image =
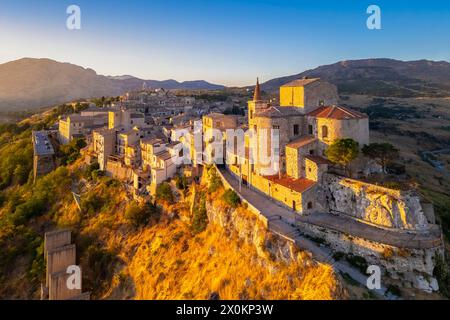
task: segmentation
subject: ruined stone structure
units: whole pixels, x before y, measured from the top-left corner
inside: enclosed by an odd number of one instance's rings
[[[68,288],[67,281],[71,275],[67,272],[68,266],[76,266],[76,246],[71,243],[71,230],[57,230],[55,231],[45,233],[44,248],[44,255],[46,262],[46,282],[41,299],[45,299],[48,295],[48,300],[89,300],[90,296],[89,293],[82,293],[81,288]]]
[[[50,140],[47,132],[43,131],[33,131],[32,134],[33,152],[34,150],[33,161],[33,171],[34,181],[38,177],[47,174],[55,169],[56,165],[55,160],[55,152],[52,144]]]

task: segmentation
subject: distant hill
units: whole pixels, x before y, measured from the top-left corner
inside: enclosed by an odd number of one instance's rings
[[[214,85],[202,80],[196,81],[178,82],[174,80],[159,81],[139,79],[135,77],[126,75],[124,76],[110,77],[99,75],[93,70],[68,63],[63,63],[48,59],[39,59],[25,58],[0,65],[0,110],[16,110],[29,109],[48,106],[80,99],[105,96],[116,96],[135,89],[142,88],[144,81],[148,87],[171,89],[200,89],[217,90],[225,87],[219,85]]]
[[[305,77],[319,77],[337,85],[341,94],[365,94],[369,95],[403,97],[431,96],[434,97],[450,96],[450,63],[442,61],[430,61],[426,60],[412,61],[405,62],[391,59],[366,59],[362,60],[355,60],[343,61],[330,65],[326,65],[294,75],[273,79],[262,84],[262,89],[266,91],[276,91],[280,86],[293,80]]]

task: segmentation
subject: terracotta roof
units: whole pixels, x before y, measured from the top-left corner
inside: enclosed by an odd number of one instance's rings
[[[282,87],[302,87],[317,81],[321,79],[319,78],[306,78],[302,79],[298,79],[290,82],[286,84],[282,85]]]
[[[367,118],[367,115],[361,113],[344,107],[334,106],[322,106],[306,115],[319,118],[340,119],[338,120],[353,119],[360,119]]]
[[[315,155],[308,155],[304,157],[318,164],[332,164],[329,160],[323,157]]]
[[[287,107],[271,106],[268,108],[263,110],[256,113],[254,117],[259,117],[274,118],[279,117],[296,116],[303,115],[302,110],[299,109],[301,108],[293,107]]]
[[[273,176],[267,176],[266,178],[272,182],[283,186],[300,193],[306,191],[316,184],[316,182],[315,181],[304,178],[296,179],[290,177],[284,176],[280,178],[277,174]]]
[[[296,149],[301,147],[312,143],[316,141],[317,140],[315,136],[309,135],[305,136],[303,136],[287,144],[287,147],[294,148]]]

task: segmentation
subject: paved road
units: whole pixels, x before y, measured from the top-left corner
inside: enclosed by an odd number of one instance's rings
[[[295,221],[295,213],[292,211],[278,204],[260,193],[255,191],[244,185],[239,183],[238,179],[236,178],[224,168],[219,168],[220,173],[239,195],[260,211],[269,221],[269,230],[295,243],[301,249],[310,252],[315,260],[324,263],[332,265],[335,270],[340,272],[349,276],[361,285],[365,287],[368,276],[360,272],[359,270],[345,262],[334,260],[332,250],[308,239],[301,234],[300,230],[293,225],[291,221]],[[387,292],[386,288],[382,286],[381,289],[373,291],[376,295],[384,299],[396,299],[396,297]]]

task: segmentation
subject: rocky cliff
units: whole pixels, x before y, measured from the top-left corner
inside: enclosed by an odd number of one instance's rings
[[[324,175],[324,182],[321,186],[319,197],[325,201],[321,202],[326,204],[324,209],[333,212],[349,215],[353,217],[379,226],[398,229],[422,231],[427,230],[428,224],[419,196],[411,192],[406,192],[379,187],[374,185],[351,179],[346,179],[330,174]]]

